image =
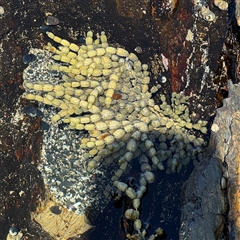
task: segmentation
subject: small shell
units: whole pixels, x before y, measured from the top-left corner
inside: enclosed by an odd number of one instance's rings
[[[103,48],[97,48],[96,51],[97,52],[97,56],[101,56],[105,54],[106,52],[107,51]]]
[[[169,61],[168,63],[168,58],[167,58],[161,53],[162,62],[164,67],[166,71],[168,71],[168,67]]]
[[[146,186],[141,186],[139,190],[137,192],[137,198],[141,199],[143,195],[146,191],[147,190]]]
[[[89,123],[90,123],[90,118],[86,116],[85,118],[84,116],[80,118],[80,123],[84,124]]]
[[[151,124],[153,127],[154,128],[158,128],[160,125],[160,121],[156,119],[157,120],[153,120],[152,119]]]
[[[121,99],[122,97],[122,95],[117,93],[115,93],[112,95],[112,99],[117,100]]]
[[[204,7],[204,6],[200,9],[199,13],[200,17],[201,17],[206,21],[210,22],[215,20],[216,18],[215,14],[207,7]]]
[[[3,15],[5,11],[3,7],[1,5],[0,7],[0,15]]]
[[[111,81],[113,81],[118,82],[119,78],[120,77],[116,74],[115,73],[111,74],[111,75],[109,79]]]
[[[148,163],[144,163],[142,164],[141,165],[141,170],[142,172],[151,171],[151,167]]]
[[[135,152],[137,148],[137,143],[135,139],[130,139],[128,143],[127,144],[126,149],[131,152]]]
[[[100,122],[97,122],[95,123],[97,131],[98,130],[103,131],[108,129],[108,125],[104,122],[98,121]]]
[[[105,92],[106,97],[112,97],[114,93],[114,89],[110,88],[106,91],[106,94]]]
[[[146,123],[142,122],[137,122],[139,123],[135,123],[134,126],[135,127],[140,131],[143,132],[148,132],[149,131],[148,126]]]
[[[142,153],[139,158],[139,162],[140,164],[144,163],[148,163],[148,159],[146,155]]]
[[[111,54],[115,54],[116,52],[116,48],[112,47],[108,47],[110,46],[106,47],[106,52]]]
[[[124,126],[124,130],[128,133],[131,133],[134,129],[133,125],[129,124],[129,125]]]
[[[106,109],[103,109],[101,113],[102,119],[107,120],[111,119],[115,116],[114,112]]]
[[[223,190],[227,188],[227,181],[225,177],[222,177],[221,180],[221,187]]]
[[[123,156],[123,158],[126,160],[124,161],[130,162],[133,157],[133,153],[131,152],[126,152]]]
[[[75,129],[80,130],[84,130],[85,129],[84,125],[79,123],[80,124],[76,124]]]
[[[117,187],[120,191],[125,192],[128,187],[128,185],[122,182],[117,181],[113,181],[115,182],[113,183],[115,187]]]
[[[155,147],[154,146],[153,142],[147,139],[144,143],[147,150],[148,149]]]
[[[124,172],[127,168],[128,164],[128,162],[124,162],[120,165],[120,170],[121,168]]]
[[[98,139],[103,140],[108,136],[110,135],[108,133],[104,133],[100,135],[99,134]]]
[[[140,186],[147,186],[147,182],[145,177],[144,176],[143,174],[140,178],[139,182],[140,184]]]
[[[161,83],[166,83],[167,81],[167,80],[166,76],[159,76],[158,81]]]
[[[156,165],[158,164],[160,160],[155,156],[153,156],[152,159],[152,163]]]
[[[126,132],[122,129],[117,129],[117,130],[113,132],[113,134],[116,139],[120,139],[124,137],[125,133]]]
[[[20,231],[19,230],[17,227],[14,226],[10,228],[9,231],[9,235],[12,236],[17,236]],[[8,238],[7,237],[7,239],[8,239]],[[14,237],[14,239],[15,239],[15,238]],[[17,239],[18,239],[18,238],[17,237]]]
[[[121,122],[114,120],[112,120],[106,123],[108,124],[110,130],[119,129],[121,126]]]
[[[152,172],[148,171],[147,170],[144,174],[144,176],[149,184],[153,183],[155,180],[155,176]]]
[[[98,114],[92,114],[90,117],[91,122],[96,123],[94,122],[98,122],[101,118],[102,117]]]
[[[140,231],[142,227],[142,223],[140,219],[136,219],[134,222],[134,228],[136,231]]]
[[[25,54],[22,58],[24,64],[30,64],[28,63],[32,62],[36,60],[36,56],[33,54]]]
[[[219,127],[216,123],[213,123],[211,127],[211,131],[215,133],[219,131],[220,128]]]
[[[228,3],[226,1],[220,0],[214,0],[214,5],[218,7],[220,10],[227,10],[228,8]]]
[[[138,46],[133,50],[139,54],[143,53],[142,52],[142,48],[139,46]]]
[[[59,24],[59,20],[55,17],[51,16],[48,16],[46,22],[47,25],[58,25]]]
[[[129,198],[134,199],[138,196],[137,195],[134,189],[130,187],[126,190],[126,194]]]
[[[116,89],[117,84],[115,80],[114,82],[113,80],[109,82],[108,87],[108,88],[112,89]],[[112,96],[114,92],[113,92],[111,96]],[[107,97],[107,94],[106,95]]]
[[[160,170],[164,170],[165,169],[163,164],[161,163],[163,162],[159,162],[157,165],[158,169]]]
[[[100,37],[102,43],[107,43],[107,37],[104,31],[102,31]]]
[[[172,159],[171,168],[173,172],[175,172],[179,164],[178,160],[175,158]]]
[[[124,214],[127,219],[134,220],[139,218],[139,212],[133,209],[129,209],[125,211],[125,214]]]
[[[106,136],[104,139],[105,144],[107,144],[108,145],[113,143],[115,139],[112,135],[108,135],[110,136]]]
[[[97,163],[93,160],[91,160],[88,164],[87,171],[90,172],[96,167]]]
[[[132,134],[132,138],[138,141],[139,139],[140,141],[141,136],[141,132],[140,131],[136,131]]]
[[[141,110],[141,114],[145,116],[149,116],[150,112],[148,108],[146,107],[145,107]]]
[[[128,57],[129,55],[128,51],[122,48],[117,48],[117,50],[116,54],[121,57]]]
[[[95,125],[93,124],[85,124],[85,128],[84,126],[85,130],[90,131],[96,130],[95,129]]]
[[[119,178],[122,176],[123,172],[123,170],[122,169],[118,169],[118,170],[115,174],[116,177]]]
[[[44,91],[48,92],[53,91],[53,85],[49,84],[44,84],[43,87],[43,91]]]
[[[156,155],[157,153],[156,149],[153,147],[151,147],[148,151],[149,156],[152,157]]]

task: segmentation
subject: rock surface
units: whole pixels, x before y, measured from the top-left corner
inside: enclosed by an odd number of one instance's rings
[[[193,10],[191,3],[189,12],[185,12],[185,4],[192,1],[178,0],[180,8],[176,11],[175,6],[166,11],[167,3],[172,1],[152,1],[148,9],[143,8],[142,18],[119,17],[116,6],[129,1],[109,1],[83,0],[80,5],[78,1],[42,1],[38,2],[30,0],[16,2],[12,1],[2,0],[1,4],[4,8],[4,13],[1,17],[0,42],[0,84],[2,94],[0,98],[0,115],[1,119],[0,140],[5,144],[0,144],[0,231],[0,238],[5,240],[10,226],[15,223],[20,229],[25,229],[24,236],[29,239],[52,239],[50,235],[43,231],[41,227],[31,220],[30,211],[36,210],[36,202],[44,197],[45,192],[41,175],[37,169],[41,147],[42,133],[39,129],[40,118],[31,118],[20,115],[21,120],[18,124],[12,123],[12,117],[16,112],[18,97],[23,93],[22,82],[22,72],[25,67],[22,61],[22,56],[28,52],[30,46],[42,48],[45,43],[44,37],[39,28],[46,20],[46,13],[51,13],[60,20],[60,25],[54,29],[64,37],[76,40],[78,34],[89,29],[100,32],[104,30],[110,34],[113,42],[118,42],[132,51],[137,46],[141,46],[143,51],[139,58],[148,60],[152,58],[154,75],[167,78],[166,84],[162,88],[162,92],[169,92],[170,73],[166,71],[162,71],[161,52],[166,53],[169,43],[173,48],[184,43],[188,28],[185,17],[192,19]],[[227,11],[220,11],[207,1],[211,10],[217,14],[217,22],[209,24],[200,18],[198,33],[204,32],[203,38],[208,42],[208,38],[212,38],[210,50],[211,55],[208,60],[214,72],[217,57],[221,50],[226,33],[227,25]],[[215,90],[205,84],[206,90],[202,92],[202,96],[194,98],[193,103],[196,107],[200,98],[206,108],[204,114],[207,118],[214,108]],[[184,63],[189,57],[189,51],[178,53],[171,49],[172,56],[170,56],[173,61],[170,65],[170,71],[176,80],[182,76],[181,69],[186,70],[179,65],[177,70],[176,63],[181,57]],[[113,233],[111,217],[116,215],[112,208],[112,216],[108,213],[109,225],[103,217],[101,232],[111,231],[109,238],[122,239],[121,231],[115,226],[119,226],[118,218],[115,219]],[[197,81],[199,85],[203,72],[203,68],[199,67],[198,71],[194,67],[189,74],[194,86]],[[196,49],[198,53],[189,64],[194,64],[196,59],[199,66],[200,49]],[[169,199],[175,199],[166,194],[165,204],[169,207]],[[176,28],[179,28],[177,38],[171,38]],[[169,220],[168,210],[166,206],[165,222]],[[172,190],[171,186],[163,184],[163,188]],[[156,76],[151,84],[156,84],[158,80]],[[159,32],[166,40],[166,46],[164,39],[159,38]],[[175,25],[171,19],[178,19]],[[162,198],[161,194],[153,199]],[[98,239],[106,239],[106,233],[104,238],[99,237]],[[176,218],[173,212],[171,218]],[[154,210],[148,214],[153,215]],[[211,83],[210,74],[208,81]],[[147,1],[139,1],[143,4]],[[161,31],[165,25],[165,31]],[[180,30],[184,25],[184,31]],[[23,102],[23,106],[29,103]],[[152,205],[156,206],[153,200]],[[170,225],[175,226],[171,221]],[[74,33],[73,29],[78,29]],[[208,30],[213,28],[213,32]],[[190,41],[187,46],[191,45]]]
[[[233,84],[230,80],[228,84],[229,97],[223,101],[223,107],[218,109],[212,128],[212,133],[208,150],[208,154],[205,159],[193,172],[190,178],[184,185],[183,189],[181,226],[180,233],[180,239],[213,239],[220,239],[223,235],[224,229],[229,239],[240,239],[239,208],[239,199],[240,195],[239,191],[240,179],[239,175],[240,171],[240,160],[239,149],[240,141],[239,137],[240,115],[240,84]],[[227,219],[228,226],[224,225]]]
[[[233,85],[230,80],[228,86],[229,92],[229,98],[224,100],[224,106],[217,111],[217,115],[215,119],[215,123],[219,126],[219,131],[212,135],[212,139],[211,144],[216,146],[215,156],[221,159],[227,170],[224,175],[225,178],[227,178],[227,187],[229,206],[228,219],[229,227],[229,239],[240,239],[240,226],[239,207],[240,209],[239,201],[240,195],[239,191],[240,179],[239,175],[240,171],[240,147],[239,149],[240,143],[239,135],[240,129],[239,130],[240,122],[240,85],[238,84]]]

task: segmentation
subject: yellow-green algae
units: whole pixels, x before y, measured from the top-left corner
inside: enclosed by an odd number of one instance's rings
[[[135,54],[129,53],[124,48],[116,48],[109,46],[106,36],[104,32],[94,41],[92,32],[87,33],[86,45],[78,46],[56,36],[52,32],[47,32],[48,36],[62,45],[57,48],[53,47],[50,43],[45,48],[54,53],[53,59],[63,61],[66,65],[58,64],[50,66],[49,68],[66,73],[62,78],[64,82],[55,85],[43,82],[35,83],[24,81],[24,86],[26,90],[24,97],[31,100],[36,100],[43,103],[54,106],[60,110],[56,115],[52,117],[52,122],[62,121],[69,124],[69,128],[88,131],[89,137],[82,140],[81,147],[89,149],[89,152],[85,155],[86,159],[92,159],[88,164],[88,170],[90,171],[105,159],[111,157],[119,160],[120,163],[128,162],[134,157],[138,156],[142,153],[146,153],[150,158],[154,158],[154,164],[158,165],[163,159],[155,149],[154,143],[149,147],[146,142],[151,142],[146,135],[157,132],[170,140],[175,139],[174,146],[182,142],[186,145],[193,143],[194,147],[199,147],[203,144],[203,140],[195,138],[194,135],[189,135],[187,130],[193,128],[206,133],[206,121],[199,121],[198,123],[192,124],[189,117],[189,112],[187,104],[188,97],[176,93],[172,93],[171,106],[167,104],[166,99],[164,95],[160,95],[162,102],[161,106],[156,105],[151,97],[151,88],[149,91],[148,86],[150,79],[147,65],[140,62]],[[117,156],[112,154],[121,151],[125,154]],[[78,115],[72,118],[72,114]],[[172,158],[168,152],[168,158]]]
[[[80,147],[89,150],[84,156],[87,163],[87,170],[91,171],[103,163],[108,164],[118,160],[119,168],[111,179],[115,187],[124,192],[134,203],[135,209],[130,209],[125,213],[126,217],[134,221],[135,230],[143,237],[139,220],[138,203],[147,189],[147,185],[153,182],[155,177],[152,171],[157,169],[164,170],[167,166],[167,173],[178,171],[192,159],[202,159],[202,147],[205,143],[203,139],[190,133],[192,129],[206,133],[206,121],[200,121],[193,124],[189,118],[188,97],[174,92],[171,97],[171,105],[167,104],[166,97],[162,94],[158,95],[162,103],[156,106],[151,94],[157,92],[160,86],[155,86],[149,90],[150,75],[147,64],[142,64],[134,53],[129,53],[123,48],[116,48],[109,45],[104,31],[94,39],[93,34],[90,30],[86,37],[86,45],[79,46],[57,36],[50,32],[46,32],[48,36],[61,45],[57,48],[48,43],[46,50],[54,53],[52,57],[57,62],[50,66],[51,70],[63,72],[61,81],[51,83],[50,79],[30,81],[27,77],[24,78],[25,98],[56,107],[60,111],[50,119],[53,123],[62,121],[68,124],[70,129],[84,130],[88,131],[88,137],[81,140]],[[138,157],[141,166],[140,187],[137,191],[118,180],[126,170],[131,160]],[[167,159],[166,167],[163,163]]]

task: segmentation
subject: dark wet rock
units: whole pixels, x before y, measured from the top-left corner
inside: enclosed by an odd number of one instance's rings
[[[85,44],[86,40],[85,36],[81,35],[79,35],[78,37],[77,35],[77,39],[79,43],[84,44]]]
[[[37,115],[37,117],[41,118],[45,116],[44,115],[42,111],[38,109],[36,109]]]
[[[30,64],[28,63],[32,62],[36,60],[36,56],[33,54],[27,54],[23,55],[22,59],[24,64]]]
[[[42,111],[36,108],[32,105],[27,105],[29,106],[25,106],[23,110],[24,114],[25,114],[31,117],[37,117],[42,118],[44,115]]]
[[[85,213],[85,221],[90,225],[94,225],[95,222],[99,214],[99,210],[98,210],[92,206],[90,206],[86,208]]]
[[[217,59],[222,50],[222,46],[227,32],[228,26],[226,23],[228,20],[228,15],[227,11],[214,11],[218,19],[213,25],[203,19],[195,17],[193,2],[198,2],[196,1],[177,1],[176,8],[172,12],[170,18],[166,18],[167,22],[163,25],[161,20],[156,23],[161,23],[161,29],[160,38],[161,44],[160,46],[162,54],[167,58],[169,64],[168,69],[171,75],[170,81],[171,85],[171,90],[176,92],[183,91],[188,95],[205,95],[206,100],[207,95],[211,95],[211,89],[207,86],[211,85],[212,80],[211,75],[215,72]],[[160,15],[159,8],[152,10],[158,16]],[[188,38],[189,34],[194,34],[194,38]],[[194,70],[189,66],[194,62]],[[205,1],[210,6],[211,1]],[[204,70],[207,68],[209,69],[208,73]],[[206,61],[202,61],[206,56]],[[204,55],[207,50],[208,54]],[[188,83],[187,79],[191,79]],[[155,1],[158,2],[165,2],[163,1]]]
[[[117,10],[119,15],[125,17],[137,19],[141,19],[144,15],[146,11],[147,7],[148,1],[144,0],[138,1],[140,0],[118,0],[117,2],[116,0]]]
[[[52,206],[51,208],[50,206],[50,211],[53,213],[58,215],[62,213],[62,211],[59,206]]]
[[[26,106],[23,111],[24,111],[25,114],[31,117],[36,117],[37,115],[37,111],[35,107],[31,105],[27,106]]]
[[[40,28],[39,28],[42,33],[46,33],[48,31],[52,31],[51,27],[49,26],[40,26]]]
[[[180,239],[219,239],[223,239],[223,234],[227,235],[226,239],[240,239],[239,211],[240,207],[239,201],[240,195],[239,189],[240,177],[240,141],[239,137],[240,127],[240,84],[233,84],[230,80],[228,83],[228,98],[223,100],[223,107],[217,109],[217,113],[215,119],[211,128],[212,132],[208,149],[208,153],[209,158],[205,158],[201,165],[196,168],[189,179],[184,186],[182,196],[182,213],[181,222]]]
[[[59,20],[55,17],[51,16],[48,16],[46,21],[47,25],[58,25],[59,24]]]
[[[40,129],[44,131],[48,131],[50,127],[49,124],[43,121],[41,121],[40,124]]]
[[[9,229],[9,232],[12,236],[16,236],[18,234],[19,230],[17,227],[14,226]]]

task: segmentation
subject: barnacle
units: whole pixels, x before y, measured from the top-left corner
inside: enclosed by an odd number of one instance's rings
[[[206,1],[204,0],[194,0],[194,7],[195,11],[198,11],[200,17],[204,19],[206,21],[211,22],[216,20],[216,15],[210,10]],[[226,1],[222,0],[214,0],[214,5],[220,9],[221,10],[227,10],[228,8],[228,4]],[[238,21],[238,1],[236,1],[236,18]]]
[[[214,0],[214,5],[216,6],[221,10],[227,10],[228,8],[228,3],[226,1],[222,0]]]

